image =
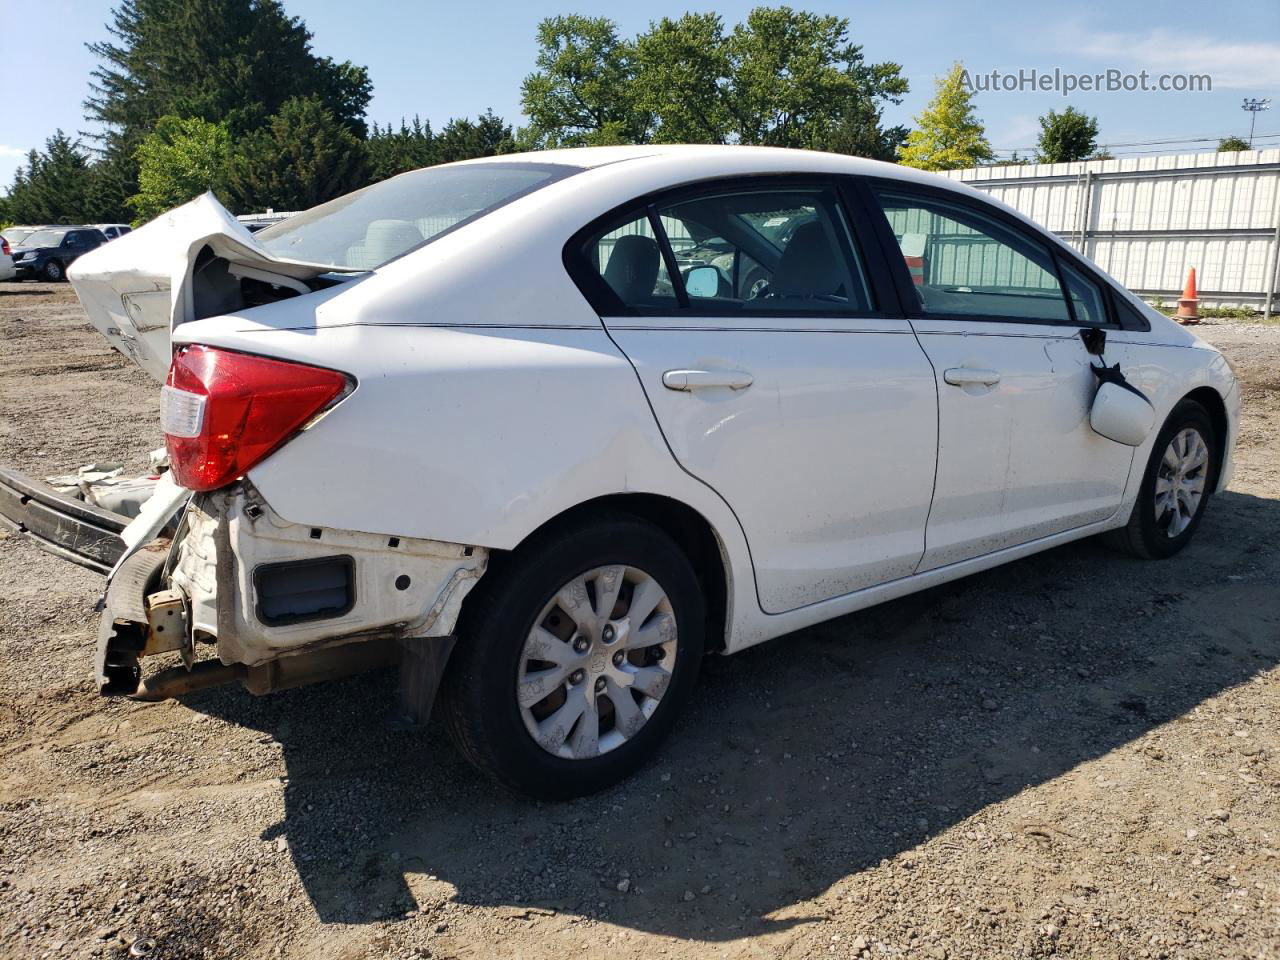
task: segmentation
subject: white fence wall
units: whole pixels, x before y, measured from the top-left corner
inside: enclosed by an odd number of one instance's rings
[[[1280,149],[1231,153],[1201,153],[1057,164],[982,167],[948,172],[948,176],[986,192],[1057,233],[1126,286],[1148,299],[1177,300],[1190,267],[1195,266],[1202,305],[1245,305],[1280,312],[1280,299],[1277,295],[1277,262],[1280,251]]]

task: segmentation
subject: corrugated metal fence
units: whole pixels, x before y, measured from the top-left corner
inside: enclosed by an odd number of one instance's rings
[[[989,193],[1062,237],[1129,288],[1149,299],[1177,300],[1190,267],[1196,267],[1202,305],[1248,306],[1277,312],[1277,262],[1280,257],[1280,148],[1262,151],[1186,154],[1073,163],[982,167],[948,172],[948,176]]]

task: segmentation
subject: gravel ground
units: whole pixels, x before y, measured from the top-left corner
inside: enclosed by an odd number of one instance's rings
[[[1218,323],[1200,329],[1229,353],[1249,386],[1233,490],[1214,501],[1193,547],[1167,563],[1138,563],[1081,542],[707,664],[697,700],[656,764],[617,789],[574,803],[543,806],[501,794],[465,767],[437,729],[402,733],[386,723],[395,678],[383,673],[257,699],[235,687],[153,706],[96,697],[89,678],[100,577],[48,557],[14,536],[0,539],[0,956],[122,958],[136,940],[151,938],[153,957],[583,958],[1227,958],[1280,957],[1280,740],[1275,721],[1280,700],[1280,327]],[[88,327],[69,287],[0,286],[0,461],[41,476],[93,461],[123,460],[139,468],[158,441],[156,389]]]

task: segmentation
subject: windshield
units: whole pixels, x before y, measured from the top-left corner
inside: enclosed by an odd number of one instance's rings
[[[28,235],[19,242],[23,247],[50,247],[60,245],[67,231],[53,230],[41,230]]]
[[[296,215],[257,233],[254,238],[271,253],[281,258],[354,270],[373,270],[453,228],[476,219],[524,195],[581,170],[572,166],[521,162],[440,166],[409,172],[362,189]]]
[[[0,236],[14,245],[21,243],[23,239],[36,232],[32,229],[26,228],[12,228],[3,231]]]

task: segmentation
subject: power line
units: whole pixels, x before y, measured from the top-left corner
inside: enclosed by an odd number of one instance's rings
[[[1240,134],[1224,134],[1212,136],[1200,136],[1177,138],[1165,138],[1124,142],[1116,142],[1100,143],[1099,148],[1151,146],[1149,145],[1213,142],[1239,135]],[[1036,145],[994,148],[998,153],[1011,152],[1021,150],[1031,150],[1038,149]],[[1253,139],[1260,140],[1280,137],[1280,132],[1257,134]]]

